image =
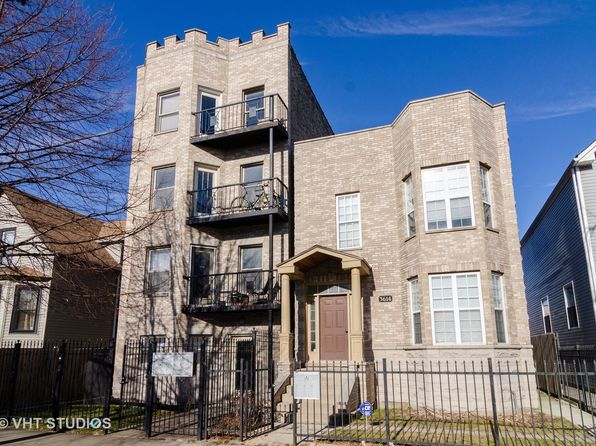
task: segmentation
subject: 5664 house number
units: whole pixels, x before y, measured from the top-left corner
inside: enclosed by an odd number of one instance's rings
[[[380,295],[378,299],[379,299],[379,302],[392,302],[393,300],[393,296],[391,295]]]

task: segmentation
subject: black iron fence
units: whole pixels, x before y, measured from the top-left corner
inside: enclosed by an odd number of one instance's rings
[[[196,120],[196,136],[201,136],[212,135],[223,132],[241,129],[249,129],[264,123],[276,123],[285,128],[287,125],[287,118],[288,110],[286,105],[282,98],[277,94],[257,97],[248,100],[234,103],[199,111],[194,113]]]
[[[145,430],[147,437],[164,433],[196,436],[202,439],[214,436],[234,436],[242,440],[272,429],[274,420],[273,388],[274,376],[270,355],[278,349],[269,347],[268,334],[254,330],[244,335],[230,335],[223,338],[204,337],[191,340],[157,340],[152,342],[132,341],[126,343],[122,371],[118,425]],[[158,353],[176,353],[192,352],[194,357],[191,376],[161,376],[152,369],[154,356]]]
[[[234,310],[278,307],[280,302],[279,292],[280,288],[277,278],[276,271],[262,270],[247,271],[215,274],[192,276],[187,277],[189,284],[189,292],[188,305],[184,311],[193,309],[226,310]]]
[[[245,213],[264,211],[272,209],[285,215],[287,212],[288,188],[279,178],[271,178],[259,181],[233,184],[193,191],[189,192],[191,196],[191,218],[209,218],[227,216]]]
[[[114,343],[110,341],[39,341],[9,342],[3,341],[0,345],[0,417],[9,419],[22,418],[39,418],[43,419],[74,418],[108,418],[113,415],[110,403],[110,394],[113,370],[112,366]]]
[[[559,370],[555,372],[535,372],[533,366],[526,363],[495,362],[489,360],[476,362],[388,362],[341,365],[331,363],[299,370],[314,372],[320,381],[320,394],[318,399],[305,399],[293,400],[294,442],[321,440],[328,441],[366,441],[390,444],[475,445],[579,445],[596,444],[596,421],[593,414],[584,408],[592,406],[593,395],[584,390],[596,372],[585,369]],[[537,388],[536,382],[541,376],[547,384],[552,380],[565,384],[572,378],[580,391],[575,401],[555,397]],[[296,389],[296,394],[300,396],[301,389]]]

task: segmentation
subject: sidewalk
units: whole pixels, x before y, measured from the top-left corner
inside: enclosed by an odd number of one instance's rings
[[[54,446],[159,446],[165,445],[182,446],[192,445],[194,446],[223,444],[227,445],[274,446],[284,446],[292,444],[292,426],[286,426],[268,434],[251,439],[242,443],[237,440],[217,439],[212,439],[205,441],[200,441],[188,436],[161,435],[146,439],[141,431],[134,430],[112,433],[107,435],[99,434],[82,434],[75,431],[64,433],[41,433],[33,431],[17,430],[8,430],[0,431],[0,445],[33,446],[31,445]]]

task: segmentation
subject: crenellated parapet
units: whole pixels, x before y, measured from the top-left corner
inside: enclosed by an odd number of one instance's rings
[[[290,24],[288,22],[277,25],[275,34],[265,34],[264,30],[258,30],[251,33],[251,40],[244,42],[239,38],[227,39],[219,37],[214,42],[207,39],[207,32],[196,28],[185,30],[183,39],[176,35],[169,36],[164,38],[163,44],[157,41],[150,42],[146,46],[146,57],[147,59],[168,53],[170,51],[191,46],[206,48],[211,50],[220,51],[226,55],[232,53],[249,50],[260,45],[273,43],[278,41],[289,42],[290,28]]]

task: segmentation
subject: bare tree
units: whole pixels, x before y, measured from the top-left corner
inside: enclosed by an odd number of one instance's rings
[[[58,255],[77,260],[76,268],[83,270],[106,264],[104,249],[121,243],[123,237],[144,228],[128,228],[128,233],[120,233],[95,222],[121,219],[145,203],[146,197],[136,199],[128,194],[128,169],[131,162],[132,127],[134,119],[125,82],[126,76],[124,52],[118,42],[119,34],[109,10],[92,10],[76,0],[0,0],[0,197],[20,199],[20,207],[16,210],[6,201],[0,212],[0,222],[5,227],[13,220],[15,225],[20,224],[24,213],[37,220],[35,235],[13,243],[8,247],[0,239],[0,258],[3,262],[2,268],[11,268],[19,281],[26,280],[45,269],[43,263],[54,262]],[[77,210],[69,213],[38,204],[33,197],[21,194],[21,190],[63,207]],[[71,270],[60,271],[54,267],[54,274],[63,274],[62,281],[70,280],[73,289],[78,287],[69,276]],[[39,267],[29,271],[22,267],[36,262]],[[137,149],[134,156],[140,156],[143,152]],[[144,227],[152,222],[144,219]]]

